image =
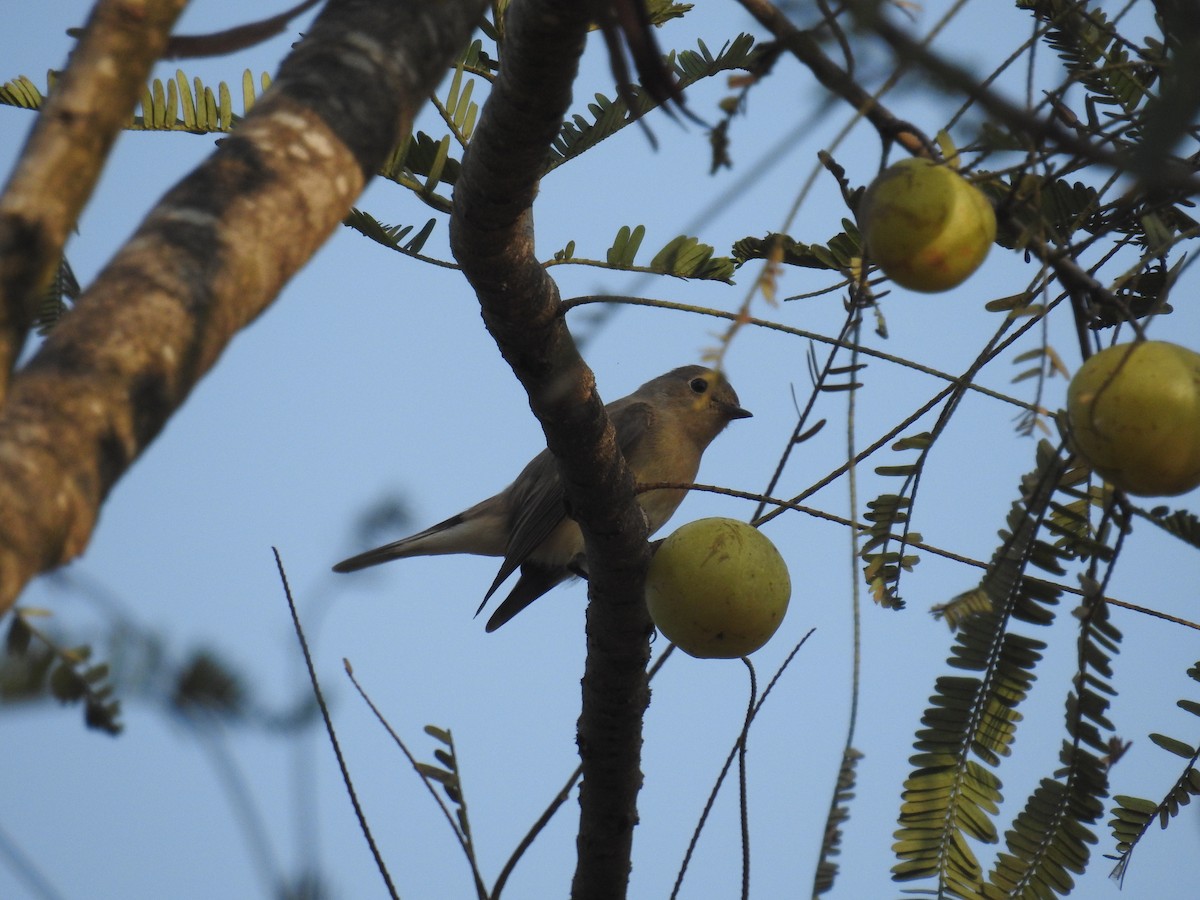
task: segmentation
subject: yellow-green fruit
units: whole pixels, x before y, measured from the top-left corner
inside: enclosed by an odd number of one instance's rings
[[[664,541],[653,558],[647,574],[646,599],[651,617],[661,633],[690,655],[702,658],[738,658],[761,648],[777,630],[787,610],[792,588],[786,564],[772,542],[756,529],[740,521],[726,518],[705,518],[681,526]]]
[[[1182,494],[1200,484],[1200,354],[1170,342],[1152,341],[1112,346],[1090,357],[1072,378],[1068,391],[1068,419],[1074,448],[1093,470],[1110,483],[1133,494],[1153,496]]]
[[[960,284],[981,265],[997,235],[995,213],[984,194],[947,165],[922,158],[909,158],[894,164],[878,175],[868,188],[857,211],[869,257],[897,284],[920,292],[943,292]]]

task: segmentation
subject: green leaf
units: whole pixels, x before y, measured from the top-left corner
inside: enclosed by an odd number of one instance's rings
[[[22,74],[15,79],[0,85],[0,103],[21,108],[33,110],[40,109],[44,96],[34,83]]]
[[[1158,809],[1158,805],[1152,801],[1141,798],[1128,795],[1114,795],[1113,800],[1126,809],[1142,814],[1147,817],[1155,815]]]
[[[87,685],[71,666],[65,663],[61,663],[52,670],[49,685],[53,696],[62,702],[67,703],[78,701],[87,694]]]
[[[243,72],[242,83],[243,114],[248,113],[256,101],[256,95],[252,73],[248,68]]]
[[[415,767],[423,776],[431,780],[436,781],[444,785],[455,781],[456,777],[453,773],[432,765],[418,762]]]
[[[1185,699],[1181,699],[1176,701],[1177,706],[1195,715],[1200,716],[1200,702],[1193,701]]]
[[[1183,742],[1161,734],[1155,733],[1149,734],[1150,740],[1160,747],[1176,755],[1186,759],[1190,759],[1197,754],[1196,749]]]
[[[423,729],[425,733],[446,746],[453,746],[452,736],[449,731],[433,725],[426,725]]]
[[[930,432],[921,432],[921,433],[901,438],[891,445],[891,449],[898,451],[913,449],[920,450],[927,450],[931,445],[931,436]]]
[[[615,267],[630,267],[634,265],[634,261],[645,234],[645,228],[642,224],[631,230],[628,226],[622,226],[619,230],[612,245],[607,252],[606,257],[608,263]]]
[[[906,465],[879,466],[874,469],[875,473],[884,476],[893,477],[898,476],[903,477],[907,477],[915,473],[917,470],[916,464],[910,464]]]

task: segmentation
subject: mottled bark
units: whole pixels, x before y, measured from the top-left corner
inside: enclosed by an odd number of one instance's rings
[[[188,0],[98,0],[67,67],[39,113],[17,163],[0,198],[0,402],[7,394],[11,373],[27,337],[38,294],[47,285],[60,260],[65,241],[92,192],[114,142],[143,91],[149,71],[165,49],[172,26]]]
[[[464,46],[482,13],[484,0],[394,0],[331,0],[295,51],[284,62],[271,88],[210,158],[168,192],[13,382],[0,418],[0,613],[6,611],[32,575],[70,560],[85,548],[107,492],[162,428],[240,329],[258,316],[343,219],[366,182],[411,125],[413,115],[443,75],[454,53]]]

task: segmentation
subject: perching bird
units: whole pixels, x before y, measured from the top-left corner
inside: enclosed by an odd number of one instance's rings
[[[537,455],[505,490],[428,529],[342,561],[333,567],[336,572],[349,572],[402,557],[459,553],[503,557],[502,565],[478,610],[519,566],[521,575],[512,591],[491,616],[486,631],[494,631],[550,589],[580,571],[584,563],[584,541],[578,525],[568,516],[556,461],[548,449]],[[691,483],[695,478],[704,449],[733,420],[753,415],[741,407],[736,392],[718,371],[695,365],[678,368],[641,386],[634,393],[606,405],[622,453],[638,483]],[[638,495],[652,534],[670,518],[687,492],[683,489],[659,489]]]

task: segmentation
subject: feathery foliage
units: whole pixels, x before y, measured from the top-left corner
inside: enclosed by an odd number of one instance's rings
[[[553,143],[546,171],[551,171],[601,142],[635,121],[622,98],[612,99],[597,93],[588,108],[591,119],[577,113],[563,123],[560,133]],[[700,80],[726,71],[749,68],[753,63],[756,51],[754,40],[750,35],[740,34],[714,55],[703,41],[698,41],[698,51],[683,51],[667,59],[681,87],[686,87]],[[653,108],[657,104],[647,92],[635,88],[633,93],[638,106],[639,115]]]
[[[191,79],[180,69],[173,80],[154,79],[145,88],[137,110],[130,118],[125,127],[136,131],[184,131],[199,134],[229,132],[240,118],[233,110],[232,93],[226,81],[219,82],[215,90],[198,78]],[[0,86],[0,103],[30,109],[39,110],[45,97],[27,77],[21,76]],[[247,69],[242,76],[242,115],[251,108],[257,97],[254,76]],[[260,76],[261,91],[270,85],[270,77],[263,72]],[[53,90],[54,73],[50,74],[48,90]]]
[[[647,264],[638,264],[636,258],[645,235],[645,226],[639,225],[632,228],[622,225],[607,251],[604,260],[576,256],[576,242],[571,241],[561,250],[555,252],[552,259],[545,265],[576,264],[622,271],[675,276],[679,278],[731,282],[735,264],[730,258],[716,255],[713,247],[687,235],[679,235],[662,247]]]
[[[1065,0],[1018,0],[1018,6],[1032,12],[1036,19],[1048,26],[1045,38],[1098,102],[1118,106],[1126,113],[1133,113],[1145,99],[1156,78],[1155,70],[1132,60],[1121,36],[1103,12],[1088,4]]]
[[[39,299],[34,317],[35,326],[41,335],[49,332],[80,294],[81,288],[65,254],[61,259],[53,277]]]
[[[832,889],[839,870],[838,864],[832,860],[841,854],[842,827],[849,818],[849,804],[855,797],[857,765],[864,755],[851,746],[844,749],[835,789],[826,820],[824,836],[815,873],[812,894],[814,898],[826,893]]]
[[[405,255],[447,267],[458,267],[453,263],[439,260],[423,255],[421,251],[436,226],[436,219],[431,218],[414,234],[414,225],[385,225],[366,212],[353,208],[343,224],[382,245]]]
[[[1183,770],[1161,800],[1156,803],[1146,799],[1124,795],[1114,796],[1115,804],[1109,824],[1116,842],[1116,855],[1109,857],[1118,860],[1112,875],[1122,880],[1130,863],[1133,851],[1156,819],[1164,830],[1182,807],[1188,805],[1193,797],[1200,797],[1200,744],[1195,745],[1161,734],[1153,733],[1148,736],[1156,745],[1186,761]],[[1176,705],[1192,715],[1200,716],[1200,702],[1189,699],[1179,699]],[[1187,675],[1200,684],[1200,661],[1188,668]]]
[[[732,256],[739,267],[752,260],[775,259],[784,264],[807,268],[835,271],[848,277],[854,277],[860,267],[863,253],[861,234],[856,224],[845,217],[842,221],[844,231],[836,235],[824,244],[805,244],[783,234],[771,233],[762,238],[748,237],[736,241],[733,246]]]
[[[1036,470],[1022,479],[1021,496],[1008,516],[1008,527],[980,585],[936,610],[956,627],[956,640],[947,664],[968,674],[939,676],[915,743],[914,770],[906,781],[894,848],[899,858],[892,875],[901,881],[936,878],[940,894],[953,897],[978,897],[1003,884],[1023,885],[1013,896],[1047,896],[1045,891],[1065,893],[1070,884],[1063,871],[1081,871],[1079,858],[1086,860],[1086,844],[1094,840],[1083,823],[1094,821],[1107,784],[1094,757],[1079,745],[1098,746],[1097,723],[1109,727],[1103,717],[1107,653],[1114,651],[1119,635],[1108,625],[1099,600],[1084,620],[1075,690],[1068,702],[1068,740],[1062,754],[1065,776],[1043,781],[1007,834],[1008,854],[1002,855],[985,888],[982,871],[970,842],[995,843],[999,837],[994,821],[1003,798],[1001,781],[994,771],[1011,751],[1022,716],[1018,710],[1029,694],[1045,643],[1012,630],[1015,622],[1050,625],[1062,590],[1026,574],[1031,566],[1061,577],[1064,561],[1079,558],[1072,528],[1050,528],[1050,520],[1071,505],[1051,502],[1057,490],[1078,482],[1079,475],[1047,442],[1039,444]],[[1038,536],[1044,530],[1056,536],[1053,544]],[[1095,554],[1098,545],[1088,542],[1085,552]]]
[[[442,745],[434,750],[434,756],[440,765],[425,763],[417,763],[416,768],[421,776],[440,785],[446,796],[455,808],[454,822],[458,837],[473,859],[473,843],[465,797],[462,787],[454,742],[450,731],[426,724],[424,731]]]
[[[31,622],[34,617],[50,615],[40,609],[18,608],[14,612],[5,640],[6,658],[0,668],[0,694],[7,700],[37,695],[46,691],[62,704],[83,703],[86,726],[115,736],[121,732],[120,703],[109,680],[110,671],[107,663],[91,664],[93,649],[88,644],[65,648]]]
[[[1147,520],[1180,540],[1193,547],[1200,548],[1200,517],[1189,511],[1180,509],[1172,511],[1166,505],[1154,508],[1143,516]]]

